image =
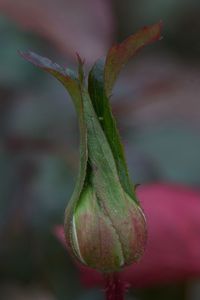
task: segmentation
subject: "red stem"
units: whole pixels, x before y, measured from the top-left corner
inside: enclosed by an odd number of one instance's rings
[[[109,274],[105,275],[105,284],[106,300],[124,300],[124,294],[125,290],[124,285],[120,279],[119,274],[117,273],[111,273],[113,274]]]

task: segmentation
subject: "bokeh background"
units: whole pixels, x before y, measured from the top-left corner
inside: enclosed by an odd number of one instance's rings
[[[141,27],[163,20],[162,40],[142,50],[123,71],[113,93],[112,104],[124,145],[131,175],[135,183],[143,184],[157,182],[180,184],[193,189],[200,189],[200,57],[200,0],[127,0],[123,1],[93,0],[0,0],[0,186],[0,300],[62,300],[66,299],[81,300],[103,299],[103,290],[96,287],[88,289],[80,282],[79,271],[53,233],[54,226],[63,222],[64,209],[74,188],[78,167],[78,144],[79,140],[77,121],[73,106],[65,90],[56,80],[21,59],[17,51],[30,49],[68,67],[76,68],[75,51],[85,58],[87,70],[97,58],[106,54],[107,49],[114,43],[121,41]],[[126,299],[184,299],[195,300],[200,298],[200,282],[197,277],[186,281],[172,282],[141,289],[130,289]]]

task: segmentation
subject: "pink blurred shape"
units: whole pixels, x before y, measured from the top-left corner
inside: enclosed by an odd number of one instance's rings
[[[110,1],[102,0],[28,0],[0,0],[0,12],[4,14],[23,26],[24,30],[34,32],[48,39],[52,42],[64,53],[72,55],[76,52],[81,53],[81,56],[86,59],[86,62],[92,62],[101,56],[105,54],[112,40],[114,23],[110,5]]]
[[[146,214],[148,225],[148,240],[145,254],[139,263],[125,269],[121,273],[121,279],[126,283],[134,287],[145,287],[173,282],[186,280],[191,278],[200,276],[200,192],[180,185],[164,184],[149,184],[138,188],[137,193]],[[88,287],[99,285],[103,285],[103,279],[100,273],[83,266],[79,265],[80,273],[82,282]],[[58,225],[54,230],[55,234],[61,242],[65,245],[63,227]]]

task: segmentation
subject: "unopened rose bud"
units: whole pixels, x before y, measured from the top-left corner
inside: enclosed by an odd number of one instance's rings
[[[73,252],[80,262],[86,265],[104,272],[111,272],[120,270],[123,267],[137,261],[143,254],[146,238],[146,226],[144,216],[139,206],[125,193],[123,193],[123,198],[119,204],[113,207],[105,203],[109,203],[109,199],[101,199],[101,195],[97,195],[95,189],[89,185],[84,189],[75,209],[71,225],[71,237],[68,241],[68,247],[74,250]]]
[[[143,253],[146,240],[146,225],[144,216],[134,192],[132,184],[129,177],[124,155],[123,148],[110,107],[109,100],[115,81],[120,71],[130,58],[146,45],[160,38],[161,22],[150,27],[145,27],[135,34],[131,36],[119,45],[112,47],[108,53],[105,62],[98,61],[91,70],[86,85],[83,69],[83,63],[78,55],[79,67],[79,77],[72,71],[66,70],[47,59],[30,52],[21,54],[24,58],[55,76],[67,89],[75,105],[80,124],[80,161],[79,174],[74,192],[68,204],[65,215],[65,233],[67,245],[71,254],[84,264],[104,272],[113,272],[138,260]]]

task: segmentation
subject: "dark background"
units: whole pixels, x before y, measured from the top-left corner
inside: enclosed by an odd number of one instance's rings
[[[54,225],[63,223],[64,210],[73,190],[78,168],[78,132],[77,121],[72,103],[64,89],[56,80],[22,60],[16,51],[30,49],[51,59],[72,68],[76,67],[76,50],[86,61],[86,70],[90,67],[94,61],[105,53],[112,44],[121,41],[141,27],[163,20],[163,40],[145,48],[122,73],[113,93],[112,102],[113,108],[124,143],[131,175],[134,182],[143,184],[153,182],[180,183],[193,188],[200,188],[200,135],[200,0],[140,0],[136,1],[76,0],[28,0],[0,0],[0,196],[0,299],[5,300],[40,300],[71,299],[78,300],[103,299],[103,291],[96,289],[86,289],[79,283],[79,273],[63,247],[56,239],[52,233]],[[198,280],[193,282],[172,283],[166,286],[155,286],[149,289],[132,291],[127,295],[127,299],[186,299],[195,300],[200,298],[200,285]]]

